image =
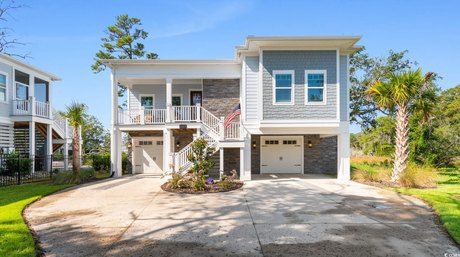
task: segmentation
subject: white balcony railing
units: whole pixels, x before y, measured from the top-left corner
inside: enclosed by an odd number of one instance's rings
[[[13,100],[12,103],[12,115],[28,115],[41,117],[46,118],[51,118],[50,104],[48,103],[37,101],[32,97],[28,100]]]
[[[136,110],[131,109],[127,110],[118,110],[118,123],[126,125],[133,124],[160,124],[165,123],[166,119],[166,109],[138,109]]]
[[[172,113],[171,118],[172,116],[172,121],[189,122],[196,121],[200,121],[200,109],[202,109],[198,106],[172,106]]]

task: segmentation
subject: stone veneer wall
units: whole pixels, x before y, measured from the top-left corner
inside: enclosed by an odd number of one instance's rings
[[[261,152],[260,143],[260,135],[251,135],[251,174],[260,174],[260,150]],[[252,147],[254,140],[256,143],[256,148],[254,148]]]
[[[203,79],[203,96],[202,103],[203,107],[219,118],[225,116],[232,111],[235,106],[239,103],[240,99],[240,79]]]
[[[318,135],[304,135],[304,174],[315,173],[337,173],[337,136],[332,137],[322,138]],[[251,135],[251,174],[260,174],[260,135]],[[312,148],[308,148],[308,141],[312,142],[313,146]],[[256,144],[256,148],[252,148],[252,144],[255,140]]]
[[[318,135],[304,135],[304,174],[313,173],[337,173],[337,136],[322,138]],[[308,141],[312,142],[313,146],[312,148],[308,148]]]

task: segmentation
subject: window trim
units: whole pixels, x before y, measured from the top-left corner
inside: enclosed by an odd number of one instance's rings
[[[145,107],[143,106],[142,105],[142,100],[141,102],[142,97],[152,97],[153,102],[152,104],[152,108],[153,110],[156,109],[155,106],[155,94],[139,94],[139,108],[141,109]]]
[[[4,75],[5,77],[5,100],[1,99],[0,100],[1,103],[8,103],[9,98],[8,95],[9,90],[8,87],[8,74],[4,72],[0,71],[0,75]]]
[[[295,105],[295,71],[293,70],[273,70],[272,73],[272,104],[275,105]],[[281,75],[283,74],[290,74],[292,79],[291,80],[291,101],[289,102],[276,102],[276,88],[277,90],[276,83],[276,75]],[[283,88],[278,88],[281,89]]]
[[[304,97],[305,105],[327,105],[327,70],[305,70],[305,90]],[[312,102],[308,100],[308,88],[309,90],[308,83],[308,75],[311,74],[323,74],[324,79],[323,83],[324,81],[323,87],[313,87],[310,89],[323,89],[323,101],[319,102]]]

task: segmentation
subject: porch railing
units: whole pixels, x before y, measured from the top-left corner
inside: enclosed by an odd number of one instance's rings
[[[32,97],[28,100],[13,100],[12,103],[12,115],[29,115],[41,117],[46,118],[51,118],[51,114],[50,105],[51,104],[43,102],[37,101]]]
[[[225,129],[225,139],[239,139],[240,137],[240,123],[238,122],[233,122],[226,128]]]
[[[172,106],[172,113],[171,117],[173,122],[176,121],[185,122],[200,121],[200,109],[202,109],[198,106]]]
[[[121,124],[160,124],[165,123],[166,119],[166,109],[131,109],[127,110],[118,110],[118,123]]]

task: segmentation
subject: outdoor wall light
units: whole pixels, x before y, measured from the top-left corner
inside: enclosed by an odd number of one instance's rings
[[[252,147],[254,150],[257,146],[256,141],[253,141],[252,143]]]
[[[311,148],[313,147],[313,145],[311,141],[309,139],[308,143],[308,147]]]
[[[179,148],[180,146],[180,141],[177,141],[176,144],[176,148]]]

